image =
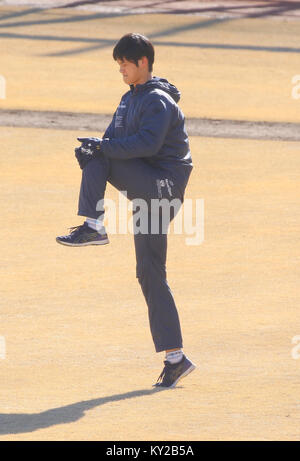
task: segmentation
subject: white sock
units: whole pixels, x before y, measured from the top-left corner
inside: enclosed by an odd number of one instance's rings
[[[181,361],[183,356],[183,351],[180,349],[178,349],[178,350],[166,353],[166,360],[172,364],[173,364],[177,363]]]
[[[89,225],[87,226],[96,231],[97,231],[102,234],[103,233],[105,233],[105,230],[103,226],[103,219],[100,217],[97,219],[87,217],[85,222]]]
[[[97,221],[97,219],[87,217],[85,222],[87,223],[90,228],[96,231],[97,229],[96,225]]]

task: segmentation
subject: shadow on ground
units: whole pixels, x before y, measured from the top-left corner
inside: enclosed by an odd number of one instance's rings
[[[300,48],[290,47],[229,44],[219,43],[193,43],[177,41],[160,41],[161,38],[186,32],[216,26],[223,23],[243,18],[258,18],[266,16],[279,16],[288,12],[297,12],[300,8],[300,2],[276,1],[271,1],[260,5],[248,3],[247,5],[202,7],[193,12],[201,13],[218,12],[222,14],[231,11],[239,14],[235,17],[220,17],[204,19],[194,22],[194,16],[189,24],[174,26],[148,35],[154,45],[159,46],[230,50],[253,51],[262,51],[282,53],[300,53]],[[33,8],[0,16],[0,28],[6,31],[0,33],[1,38],[26,40],[49,41],[60,41],[85,45],[78,48],[51,53],[42,54],[42,56],[55,57],[79,54],[114,46],[118,38],[113,40],[97,37],[81,37],[37,34],[17,33],[18,27],[44,26],[54,24],[78,23],[99,19],[137,14],[132,6],[125,11],[113,13],[103,13],[79,14],[53,18],[47,18],[47,9],[39,8]],[[83,5],[101,3],[97,0],[81,0],[83,1],[68,2],[64,5],[55,9],[75,7]],[[35,15],[36,13],[45,15],[44,19],[19,20],[22,16]],[[166,11],[166,13],[190,13],[190,10],[179,11],[175,9]],[[153,7],[165,2],[150,2],[148,7]],[[17,20],[12,22],[6,21],[13,18]],[[252,12],[248,11],[250,7]]]
[[[121,394],[117,394],[92,400],[84,401],[69,405],[49,410],[39,413],[20,413],[10,414],[0,413],[0,435],[33,432],[37,430],[61,424],[65,424],[75,422],[82,418],[88,410],[105,404],[111,402],[121,401],[127,399],[150,395],[166,390],[167,389],[152,388],[154,389],[144,389]]]

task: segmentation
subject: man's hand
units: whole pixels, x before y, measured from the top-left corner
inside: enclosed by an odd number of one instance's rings
[[[100,153],[102,139],[98,138],[76,138],[82,143],[80,147],[75,149],[75,155],[77,159],[81,169],[83,169],[90,160],[94,158],[97,158]]]

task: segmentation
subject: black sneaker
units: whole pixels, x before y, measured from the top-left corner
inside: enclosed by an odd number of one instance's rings
[[[184,354],[182,360],[178,363],[172,364],[168,361],[164,361],[165,366],[157,381],[158,382],[152,386],[156,387],[168,387],[172,388],[175,387],[179,380],[186,376],[196,368],[196,367]]]
[[[108,237],[106,233],[101,234],[88,226],[86,222],[82,225],[69,228],[71,231],[69,235],[63,236],[58,236],[56,239],[57,242],[64,245],[73,246],[101,245],[109,243]]]

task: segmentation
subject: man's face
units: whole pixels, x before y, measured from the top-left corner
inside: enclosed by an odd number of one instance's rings
[[[138,66],[133,62],[128,61],[124,57],[123,60],[117,59],[117,63],[119,64],[120,68],[120,73],[122,74],[124,83],[128,84],[129,85],[134,85],[138,84],[143,80],[145,72],[145,67],[143,58],[138,61]]]

